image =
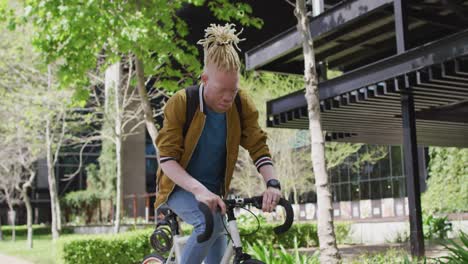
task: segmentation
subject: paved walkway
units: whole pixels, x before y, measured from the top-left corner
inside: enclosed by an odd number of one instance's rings
[[[410,252],[408,244],[404,243],[395,243],[393,244],[371,245],[338,245],[339,249],[345,263],[361,255],[366,254],[375,254],[384,252],[390,249],[395,249],[404,250]],[[434,258],[448,255],[448,252],[443,246],[435,244],[430,244],[425,246],[426,252],[425,256],[429,258]],[[318,248],[303,248],[299,250],[308,254],[313,254]]]
[[[11,264],[32,264],[31,262],[27,261],[14,257],[8,256],[1,254],[0,255],[0,263]]]

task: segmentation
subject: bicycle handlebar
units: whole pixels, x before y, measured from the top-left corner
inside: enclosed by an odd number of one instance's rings
[[[203,214],[205,219],[206,224],[204,233],[201,234],[197,236],[197,240],[199,244],[206,241],[209,240],[213,232],[213,215],[210,208],[204,203],[199,201],[198,206],[198,207]]]
[[[210,209],[205,203],[199,202],[198,206],[204,216],[206,225],[204,233],[200,234],[197,238],[197,241],[200,243],[207,241],[211,237],[213,230],[213,215]],[[288,231],[292,225],[294,217],[294,213],[291,204],[285,198],[281,198],[278,204],[284,208],[286,212],[286,217],[285,222],[281,225],[274,228],[274,232],[278,235],[284,233]],[[236,207],[242,207],[248,204],[253,204],[256,208],[261,209],[263,201],[263,196],[256,196],[249,198],[243,198],[228,200],[224,200],[224,201],[229,210]]]

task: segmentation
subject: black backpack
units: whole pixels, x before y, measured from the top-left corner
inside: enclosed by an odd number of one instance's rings
[[[199,108],[199,87],[198,85],[194,85],[187,88],[185,88],[186,94],[186,121],[184,125],[183,132],[184,139],[186,135],[192,121],[197,108],[198,106]],[[237,94],[235,98],[235,103],[238,110],[239,118],[241,126],[241,132],[242,130],[242,106],[239,94]]]

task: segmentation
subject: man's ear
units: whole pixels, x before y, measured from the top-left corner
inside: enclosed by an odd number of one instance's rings
[[[201,76],[201,81],[206,87],[206,83],[208,80],[208,75],[206,73],[202,73]]]

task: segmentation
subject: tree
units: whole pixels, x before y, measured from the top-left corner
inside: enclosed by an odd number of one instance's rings
[[[90,1],[72,0],[64,2],[59,0],[26,0],[25,4],[27,12],[26,17],[32,21],[38,31],[34,43],[45,56],[47,63],[60,61],[58,75],[63,86],[71,86],[75,88],[75,99],[84,102],[90,92],[86,88],[92,76],[91,72],[96,69],[102,72],[108,66],[120,61],[124,55],[134,59],[135,69],[135,81],[146,127],[155,147],[158,130],[154,122],[154,113],[148,97],[146,84],[151,81],[144,76],[150,76],[155,82],[156,91],[166,90],[173,91],[192,84],[197,77],[201,67],[197,57],[199,51],[192,45],[187,43],[184,38],[188,33],[188,28],[185,22],[177,16],[177,11],[191,4],[198,6],[205,4],[205,0],[145,1]],[[249,17],[253,10],[246,3],[232,3],[227,0],[216,0],[208,3],[207,7],[220,19],[230,21],[231,19],[238,20],[244,25],[261,26],[261,20]],[[121,199],[117,200],[117,218],[115,231],[118,231]],[[122,187],[117,176],[117,196],[121,197]],[[122,153],[121,144],[116,141],[116,153]],[[117,175],[121,165],[117,163]]]
[[[311,156],[315,178],[317,197],[317,222],[318,234],[320,246],[320,263],[338,263],[340,258],[337,246],[333,224],[332,201],[326,166],[324,136],[320,119],[320,100],[318,90],[318,83],[315,60],[313,41],[309,27],[310,26],[305,0],[296,0],[294,13],[297,19],[297,29],[302,39],[304,62],[304,78],[306,90],[306,99],[308,107],[309,123],[309,127],[311,142]]]
[[[16,187],[21,194],[21,199],[23,200],[26,207],[27,217],[27,244],[29,249],[33,249],[33,215],[31,201],[29,197],[29,192],[36,177],[36,169],[34,164],[41,155],[39,151],[42,150],[42,146],[37,144],[33,145],[29,142],[25,140],[26,138],[18,134],[17,140],[20,140],[17,145],[23,145],[17,149],[18,155],[18,160],[21,165],[23,169],[23,178],[22,184]]]
[[[143,119],[144,105],[138,102],[141,101],[140,94],[137,90],[131,83],[135,73],[134,68],[136,58],[130,55],[125,57],[119,62],[114,64],[106,70],[106,86],[104,98],[104,106],[96,109],[103,113],[104,121],[101,123],[113,125],[114,129],[102,129],[100,133],[102,140],[109,140],[115,145],[116,169],[116,196],[115,200],[116,206],[116,210],[114,226],[114,232],[118,234],[120,227],[121,213],[123,198],[123,176],[122,172],[123,158],[123,142],[129,136],[134,135],[137,128],[144,124],[147,120]],[[156,89],[150,89],[145,95],[150,101],[166,94]],[[154,109],[154,115],[162,115],[161,109]],[[128,69],[125,73],[122,69]],[[97,102],[102,101],[98,99]]]
[[[4,161],[10,162],[16,169],[13,170],[9,176],[11,180],[13,180],[15,192],[19,194],[19,199],[18,204],[23,201],[26,208],[27,218],[27,244],[30,249],[33,247],[32,208],[31,202],[29,197],[29,193],[36,176],[35,163],[40,156],[43,146],[39,144],[35,144],[29,140],[20,126],[16,125],[16,133],[11,133],[9,139],[5,140],[12,148],[7,152],[9,155]],[[8,151],[8,147],[3,149]],[[10,114],[14,115],[11,110]]]
[[[40,145],[47,161],[49,189],[51,201],[52,219],[52,233],[54,239],[58,237],[58,233],[61,228],[60,209],[58,198],[55,172],[54,168],[58,158],[61,147],[71,143],[70,137],[71,131],[85,126],[80,118],[80,125],[72,125],[77,119],[73,111],[74,105],[70,104],[72,91],[68,89],[57,90],[54,86],[54,80],[52,70],[53,66],[44,67],[40,62],[39,55],[31,51],[32,49],[30,37],[32,33],[31,27],[26,24],[12,28],[13,31],[7,30],[2,26],[0,33],[2,38],[10,40],[2,43],[2,61],[0,65],[0,88],[2,93],[2,103],[0,108],[5,115],[2,124],[11,143],[23,141],[27,146],[21,145],[20,149],[25,150],[23,160],[14,160],[19,164],[23,163],[23,169],[28,171],[33,162],[40,157],[35,148]],[[32,180],[23,182],[21,187],[26,193],[34,178],[34,174],[30,174]],[[28,223],[32,223],[32,219],[28,219]],[[23,196],[27,201],[29,197]],[[28,210],[28,203],[25,204]],[[31,213],[27,215],[33,217]]]
[[[15,206],[21,204],[20,194],[16,187],[19,186],[21,179],[21,168],[14,158],[12,160],[11,156],[14,156],[16,153],[14,145],[9,142],[2,141],[0,148],[0,201],[5,201],[9,209],[8,214],[8,218],[12,225],[12,240],[15,241],[15,229],[16,215]]]
[[[429,159],[427,189],[422,196],[422,203],[424,211],[431,213],[455,213],[468,211],[468,160],[468,148],[461,149],[455,148],[431,147],[429,150]]]
[[[205,0],[145,1],[88,1],[72,0],[64,2],[59,0],[28,0],[26,3],[27,17],[32,20],[37,30],[36,45],[46,57],[47,62],[62,60],[59,73],[62,85],[75,86],[76,98],[84,100],[88,92],[83,85],[89,82],[89,72],[96,68],[102,70],[121,59],[122,54],[135,57],[136,84],[144,114],[145,124],[154,144],[158,131],[154,123],[153,112],[147,94],[145,76],[150,76],[156,81],[154,86],[168,90],[176,90],[193,83],[200,70],[200,64],[197,58],[198,51],[194,46],[187,43],[184,38],[188,33],[188,28],[185,22],[177,16],[177,11],[191,4],[198,6],[205,4]],[[217,17],[224,20],[238,20],[244,25],[261,26],[261,20],[248,17],[253,11],[246,3],[232,3],[227,0],[216,0],[207,4]]]

